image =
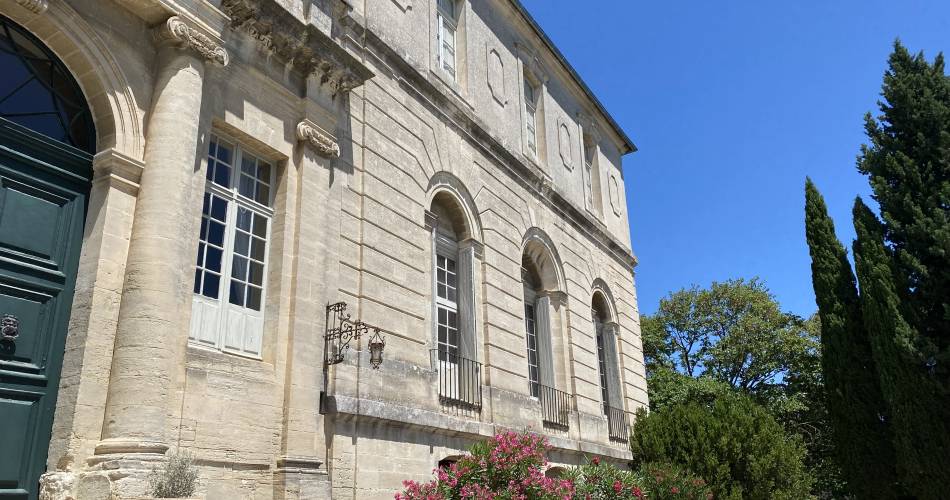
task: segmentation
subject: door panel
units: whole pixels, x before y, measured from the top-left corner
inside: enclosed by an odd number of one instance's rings
[[[0,423],[0,499],[36,499],[38,480],[45,467],[81,243],[92,159],[88,154],[25,129],[0,118]]]

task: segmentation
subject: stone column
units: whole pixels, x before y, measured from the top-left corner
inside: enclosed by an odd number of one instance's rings
[[[284,417],[281,448],[275,472],[275,498],[280,500],[303,498],[330,498],[330,486],[326,463],[326,437],[324,433],[325,416],[319,413],[319,396],[322,386],[323,337],[326,304],[337,299],[331,292],[339,263],[340,222],[342,177],[334,174],[334,161],[341,153],[336,139],[315,122],[304,120],[295,128],[300,145],[297,179],[298,211],[296,217],[293,251],[295,256],[293,314],[288,342],[285,385]]]
[[[145,163],[135,208],[120,309],[101,442],[96,446],[95,455],[138,453],[162,455],[168,449],[167,422],[176,369],[187,335],[182,329],[181,305],[191,290],[186,287],[193,264],[191,234],[182,234],[183,221],[199,216],[190,210],[192,177],[202,174],[196,163],[205,61],[227,65],[227,51],[174,15],[155,32],[158,45],[157,74],[146,138]]]

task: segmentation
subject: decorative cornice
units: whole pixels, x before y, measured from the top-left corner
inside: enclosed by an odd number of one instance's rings
[[[298,123],[296,130],[297,137],[300,141],[304,141],[314,148],[316,152],[322,156],[333,158],[340,157],[340,147],[333,137],[326,133],[317,125],[306,119]]]
[[[113,148],[109,148],[96,154],[93,158],[94,183],[108,182],[110,186],[135,196],[138,192],[141,174],[145,165],[142,161],[122,153]]]
[[[314,74],[319,77],[320,84],[330,89],[331,95],[348,92],[374,75],[367,67],[316,26],[303,23],[274,0],[222,0],[221,9],[230,17],[232,28],[240,29],[258,41],[262,49],[307,75]]]
[[[182,47],[191,49],[205,59],[221,66],[226,66],[230,60],[226,49],[206,35],[185,23],[180,16],[172,16],[161,26],[156,31],[156,37],[159,42],[169,42],[174,43]]]
[[[16,0],[19,5],[29,10],[35,14],[42,14],[47,10],[49,5],[47,0]]]

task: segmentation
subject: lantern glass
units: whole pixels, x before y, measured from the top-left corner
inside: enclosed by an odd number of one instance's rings
[[[373,369],[378,369],[378,368],[382,362],[382,353],[386,342],[384,341],[377,330],[369,342],[370,354],[370,361]]]

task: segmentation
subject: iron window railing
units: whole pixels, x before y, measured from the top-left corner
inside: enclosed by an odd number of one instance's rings
[[[472,409],[480,409],[482,404],[482,390],[480,381],[481,363],[449,352],[443,349],[432,349],[430,352],[439,375],[439,397],[441,402]]]
[[[540,399],[542,414],[542,422],[545,424],[565,428],[569,428],[569,413],[571,409],[572,399],[568,393],[544,385],[540,385],[539,399]]]
[[[609,437],[612,440],[626,443],[629,439],[629,422],[627,412],[621,409],[605,405],[605,412],[607,417]]]

